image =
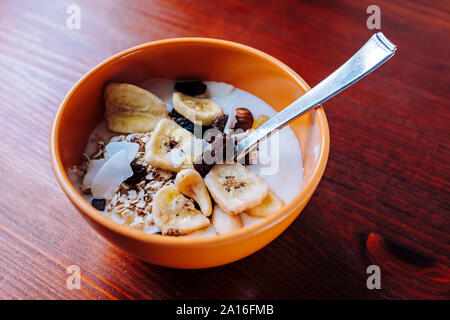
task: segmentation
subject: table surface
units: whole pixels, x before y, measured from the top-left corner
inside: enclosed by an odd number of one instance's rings
[[[282,235],[262,250],[236,263],[206,270],[175,270],[147,264],[131,257],[110,245],[88,226],[60,189],[50,166],[48,147],[49,130],[53,114],[64,96],[79,78],[99,62],[120,51],[138,44],[158,39],[185,36],[215,37],[243,43],[265,51],[289,65],[313,86],[350,57],[375,31],[366,28],[367,8],[371,1],[184,1],[86,1],[24,1],[7,0],[0,2],[0,182],[0,298],[7,299],[202,299],[315,299],[450,298],[450,223],[450,148],[449,85],[450,1],[377,1],[381,11],[381,29],[399,48],[396,56],[379,70],[324,105],[330,126],[331,150],[325,174],[311,200],[299,217]],[[81,10],[81,30],[70,30],[66,27],[67,7],[74,2]],[[381,290],[369,290],[366,286],[367,266],[377,264],[381,271]],[[68,265],[79,265],[82,277],[81,290],[67,290]]]

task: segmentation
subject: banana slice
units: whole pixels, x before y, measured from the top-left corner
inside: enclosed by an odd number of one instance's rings
[[[263,114],[262,114],[258,116],[257,116],[253,123],[251,130],[252,131],[253,131],[259,127],[263,124],[270,119],[267,115]]]
[[[159,190],[154,196],[153,203],[152,214],[154,218],[155,225],[160,229],[163,234],[172,235],[185,235],[206,227],[210,225],[210,221],[200,211],[196,209],[193,200],[191,200],[182,195],[174,185],[169,185]]]
[[[201,176],[196,170],[192,169],[185,169],[178,173],[175,180],[175,184],[179,191],[183,194],[193,199],[197,202],[201,209],[202,214],[207,217],[211,215],[212,210],[212,206],[210,196],[205,184]]]
[[[266,182],[241,164],[237,163],[231,164],[216,164],[204,178],[206,184],[211,195],[218,205],[227,213],[231,215],[235,215],[253,207],[260,205],[268,193],[268,187]]]
[[[112,83],[107,85],[104,96],[105,98],[106,109],[105,116],[109,129],[116,132],[125,133],[130,133],[145,132],[153,130],[161,119],[168,118],[168,111],[163,101],[151,92],[130,84],[120,83]]]
[[[271,191],[269,189],[269,192],[267,196],[259,206],[252,208],[249,209],[245,212],[249,215],[256,217],[267,217],[273,214],[279,210],[285,205],[284,201]]]
[[[212,219],[212,223],[217,234],[221,234],[228,233],[233,231],[238,230],[244,226],[239,215],[231,216],[226,213],[216,204],[213,211]]]
[[[146,146],[145,160],[155,167],[177,172],[186,169],[193,168],[193,156],[184,153],[183,148],[194,137],[192,133],[186,130],[173,121],[166,119],[161,119],[152,134]],[[176,150],[186,155],[181,163],[176,163],[172,160],[169,153],[175,148],[180,150]]]
[[[212,124],[215,117],[223,114],[223,110],[217,103],[210,99],[206,98],[196,98],[183,94],[179,92],[175,92],[172,97],[175,110],[192,122],[207,126]]]

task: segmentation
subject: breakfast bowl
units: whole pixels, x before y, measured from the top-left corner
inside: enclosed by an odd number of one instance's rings
[[[105,84],[113,82],[137,84],[152,78],[181,79],[200,79],[224,82],[246,91],[265,101],[276,111],[280,111],[307,91],[309,87],[304,80],[285,64],[267,54],[247,46],[228,41],[205,38],[178,38],[151,42],[128,49],[104,61],[87,73],[68,93],[56,111],[50,134],[50,156],[53,169],[59,183],[69,199],[89,224],[112,244],[137,258],[150,263],[168,267],[190,269],[219,266],[239,260],[261,249],[282,233],[297,217],[310,199],[324,172],[329,152],[329,130],[324,110],[320,105],[289,124],[301,150],[302,162],[297,165],[302,168],[301,185],[298,192],[279,210],[267,218],[230,233],[199,237],[180,237],[146,233],[118,223],[101,213],[85,200],[68,177],[67,170],[81,161],[90,134],[98,124],[104,120],[105,104],[103,99]]]

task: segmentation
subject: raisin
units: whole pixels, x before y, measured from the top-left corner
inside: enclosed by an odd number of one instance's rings
[[[205,177],[208,172],[212,169],[213,165],[207,164],[204,162],[200,163],[194,163],[193,165],[195,170],[203,177]]]
[[[234,141],[232,137],[226,134],[222,134],[222,135],[216,138],[212,145],[213,152],[211,154],[214,158],[216,163],[225,162],[233,162],[235,157],[235,146]]]
[[[222,132],[224,131],[226,124],[228,120],[228,115],[220,115],[215,117],[212,124],[212,128],[215,128]]]
[[[106,203],[105,199],[92,199],[91,203],[93,207],[94,207],[98,210],[101,211],[105,210],[105,203]]]
[[[193,133],[194,133],[194,129],[195,127],[194,123],[193,123],[178,112],[177,112],[174,107],[173,109],[169,114],[176,123],[185,129]]]
[[[178,118],[184,118],[184,116],[178,112],[174,107],[172,110],[172,111],[169,112],[169,114],[174,120]]]
[[[220,134],[222,135],[217,136],[212,144],[212,148],[206,151],[201,155],[201,159],[196,159],[194,162],[194,169],[199,172],[203,178],[211,169],[215,163],[229,163],[234,161],[235,153],[234,146],[234,142],[230,135]]]
[[[185,129],[193,133],[194,133],[194,127],[195,129],[194,123],[185,118],[177,118],[175,121],[176,123]]]
[[[126,178],[125,183],[131,186],[133,186],[139,183],[147,174],[147,170],[145,166],[133,162],[132,161],[131,166],[133,173],[133,175],[127,179]]]
[[[207,86],[203,83],[199,81],[191,81],[187,82],[176,82],[175,85],[175,90],[187,95],[192,96],[194,96],[202,94],[206,92]]]

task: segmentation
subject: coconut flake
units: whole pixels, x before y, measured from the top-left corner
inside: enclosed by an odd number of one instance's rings
[[[207,92],[210,97],[222,98],[227,96],[234,90],[234,86],[223,82],[211,81],[205,81],[202,83],[206,84],[207,88]]]
[[[147,233],[154,234],[158,233],[160,232],[159,228],[154,225],[147,225],[145,226],[143,231]]]
[[[114,154],[103,166],[99,171],[93,181],[92,187],[91,191],[95,199],[111,199],[119,187],[122,182],[133,175],[133,173],[127,153],[124,149]]]
[[[193,137],[191,137],[182,147],[182,149],[185,154],[190,156],[195,159],[203,154],[203,152],[207,149],[210,144],[204,140]]]
[[[120,151],[124,151],[126,152],[129,163],[133,161],[137,154],[140,146],[136,143],[129,142],[123,141],[119,141],[121,142],[111,142],[106,145],[106,151],[107,157],[108,159],[113,157],[114,155]]]
[[[174,148],[169,152],[165,156],[168,161],[172,164],[174,168],[177,168],[185,161],[186,157],[186,156],[182,150],[178,148]]]
[[[96,159],[92,160],[89,160],[89,163],[86,175],[84,177],[83,181],[83,185],[87,188],[91,188],[94,180],[97,174],[106,162],[106,160],[104,159]]]

